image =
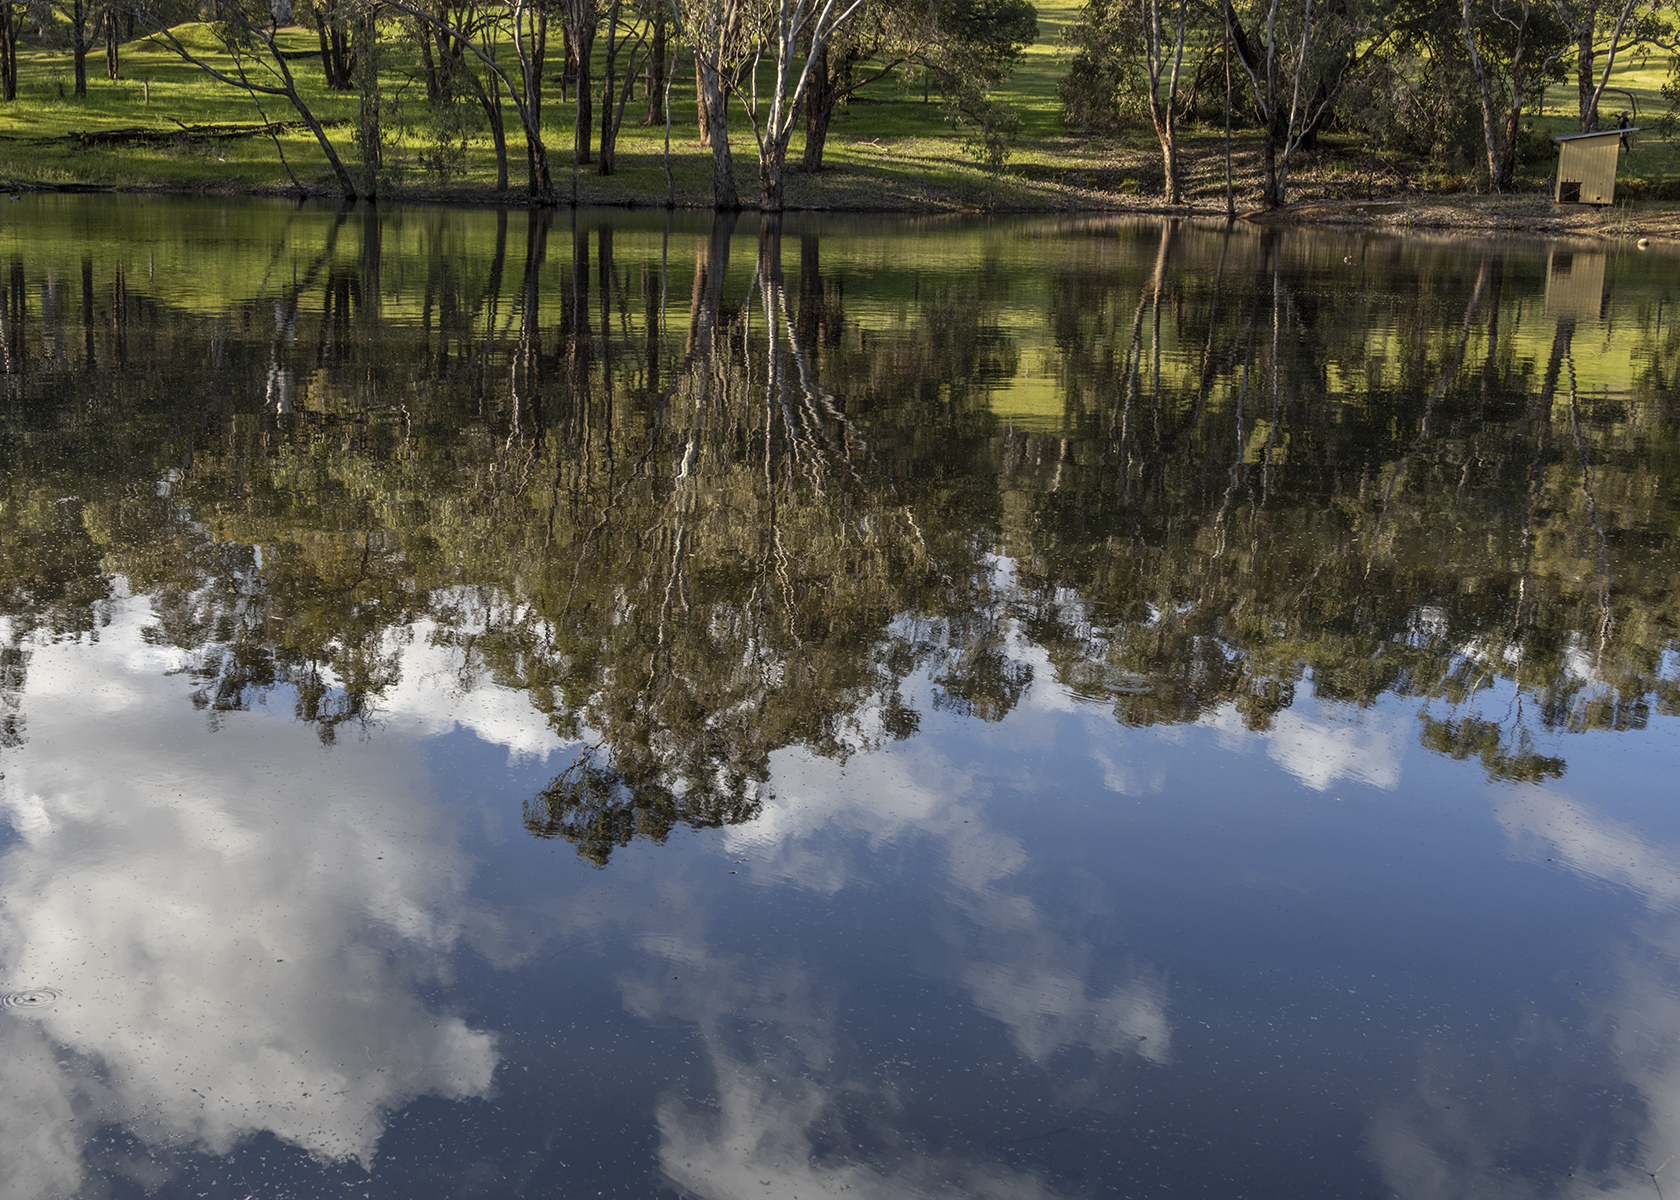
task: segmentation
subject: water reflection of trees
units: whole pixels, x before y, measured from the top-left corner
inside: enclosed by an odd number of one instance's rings
[[[28,645],[35,636],[95,636],[118,579],[152,598],[155,642],[176,649],[210,718],[283,698],[327,740],[370,719],[418,629],[457,653],[463,675],[520,689],[583,754],[526,806],[532,833],[566,837],[597,862],[632,838],[754,814],[777,747],[842,756],[918,729],[905,681],[925,672],[936,707],[993,721],[1007,715],[1033,679],[1017,639],[1041,646],[1059,683],[1132,725],[1198,720],[1230,705],[1263,730],[1308,678],[1319,696],[1365,705],[1388,693],[1424,699],[1423,743],[1513,780],[1561,773],[1564,763],[1535,749],[1540,730],[1632,729],[1676,706],[1673,518],[1669,387],[1676,343],[1650,306],[1632,302],[1614,339],[1639,372],[1624,393],[1581,387],[1577,318],[1536,316],[1540,261],[1505,248],[1476,253],[1143,226],[1055,243],[1029,268],[983,254],[962,270],[825,268],[822,236],[727,224],[689,234],[489,216],[468,256],[454,217],[410,229],[343,212],[326,223],[285,284],[213,317],[191,317],[144,295],[122,268],[15,259],[4,266],[5,495],[6,737],[21,738]],[[1058,435],[1009,432],[988,408],[1029,352],[1002,311],[1048,276],[1046,320],[1068,428]]]

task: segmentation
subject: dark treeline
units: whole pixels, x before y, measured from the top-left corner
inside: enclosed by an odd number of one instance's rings
[[[1263,730],[1303,689],[1352,706],[1415,697],[1427,745],[1511,780],[1543,780],[1568,768],[1535,742],[1564,730],[1633,729],[1680,706],[1673,373],[1680,350],[1668,312],[1636,288],[1602,284],[1604,259],[1372,242],[1354,265],[1304,237],[1144,224],[1047,236],[1023,263],[982,237],[969,267],[855,268],[842,239],[753,217],[679,230],[508,213],[394,222],[363,210],[329,219],[276,286],[206,314],[152,293],[134,265],[14,251],[0,266],[0,545],[6,737],[26,739],[29,648],[41,637],[96,637],[125,593],[148,599],[155,642],[181,651],[208,720],[264,702],[289,705],[327,739],[373,721],[416,636],[450,649],[463,677],[520,689],[582,753],[526,810],[534,834],[567,837],[598,862],[631,837],[746,818],[758,809],[776,748],[843,756],[917,731],[926,705],[981,721],[1004,719],[1036,679],[1021,645],[1041,647],[1058,684],[1132,725],[1195,721],[1229,710]],[[997,408],[1029,361],[1053,375],[1063,419],[1040,433],[1015,430]],[[1042,321],[1036,341],[1005,316],[1031,303]],[[1625,382],[1599,384],[1608,353]]]

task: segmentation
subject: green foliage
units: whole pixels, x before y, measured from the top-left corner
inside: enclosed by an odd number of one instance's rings
[[[1063,30],[1063,43],[1073,54],[1058,90],[1064,119],[1070,128],[1088,132],[1113,132],[1143,113],[1144,96],[1136,86],[1145,52],[1144,36],[1132,6],[1124,0],[1089,0],[1080,9],[1078,19]]]

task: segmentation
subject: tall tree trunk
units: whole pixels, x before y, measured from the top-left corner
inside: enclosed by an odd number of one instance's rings
[[[825,41],[810,75],[805,111],[806,135],[801,167],[808,172],[816,172],[822,169],[826,139],[836,102],[836,91],[830,70],[829,47]]]
[[[600,150],[598,174],[604,176],[612,174],[614,166],[616,131],[614,118],[617,114],[615,103],[617,83],[617,58],[619,51],[618,29],[623,0],[611,0],[606,16],[606,29],[607,43],[603,66],[601,101],[602,109],[600,128]]]
[[[375,196],[377,175],[383,166],[382,101],[379,79],[380,53],[378,38],[378,9],[375,3],[365,3],[359,15],[355,39],[356,84],[359,95],[358,139],[364,174],[364,193],[370,197]]]
[[[332,72],[331,49],[329,42],[328,22],[325,16],[313,0],[301,0],[303,8],[308,15],[317,36],[326,85],[331,91],[333,79]]]
[[[652,36],[651,55],[647,69],[646,85],[648,105],[646,118],[641,123],[645,126],[655,126],[663,120],[662,105],[668,64],[667,57],[667,12],[664,2],[656,5]]]
[[[1518,141],[1528,82],[1524,74],[1529,13],[1525,5],[1522,24],[1518,28],[1517,40],[1510,68],[1511,96],[1506,118],[1502,151],[1494,191],[1502,193],[1513,191]]]
[[[119,31],[118,9],[113,5],[108,5],[102,10],[101,17],[102,35],[104,40],[107,78],[113,81],[118,80],[120,65],[119,59],[121,38]]]
[[[17,43],[27,9],[15,7],[12,0],[0,0],[0,102],[11,102],[17,99]]]
[[[1167,204],[1176,205],[1183,201],[1176,137],[1179,77],[1185,42],[1187,0],[1179,0],[1174,41],[1171,48],[1172,64],[1164,101],[1161,96],[1160,84],[1169,51],[1160,17],[1159,0],[1149,0],[1145,11],[1149,82],[1148,107],[1161,149],[1164,175],[1164,188]]]
[[[761,202],[761,209],[768,213],[780,213],[784,206],[785,182],[786,137],[773,135],[766,138],[760,156],[759,167]]]
[[[74,73],[74,96],[79,99],[85,99],[87,95],[87,79],[86,62],[89,40],[90,0],[73,0],[72,17],[72,26]]]
[[[1461,31],[1477,85],[1485,154],[1491,191],[1500,192],[1500,170],[1501,148],[1496,127],[1496,117],[1489,71],[1478,46],[1475,22],[1472,17],[1470,0],[1461,0]]]
[[[597,33],[592,11],[588,19],[578,22],[568,30],[568,43],[576,52],[575,96],[578,109],[576,116],[577,135],[574,149],[577,164],[588,165],[594,161],[592,146],[594,120],[592,70],[593,44]]]
[[[434,54],[433,43],[436,39],[431,35],[431,31],[422,29],[420,39],[422,58],[422,69],[425,80],[427,101],[435,106],[444,100],[445,90],[441,75],[438,59]]]
[[[700,90],[713,159],[714,208],[720,211],[735,211],[741,207],[736,187],[725,115],[725,107],[721,74],[716,61],[705,61],[705,54],[696,53],[697,69],[700,74]]]
[[[712,127],[707,108],[707,93],[702,81],[703,74],[698,55],[695,57],[695,85],[699,141],[701,148],[711,148]]]
[[[277,90],[288,99],[316,138],[334,173],[347,200],[357,199],[357,192],[353,179],[337,153],[324,128],[297,90],[295,79],[279,49],[269,37],[263,39],[284,86]],[[183,53],[176,43],[176,53]]]
[[[1580,120],[1580,132],[1594,132],[1598,130],[1598,116],[1596,104],[1594,35],[1596,31],[1598,5],[1596,0],[1592,0],[1582,8],[1581,24],[1577,28],[1577,80]]]
[[[502,109],[500,79],[491,72],[486,83],[479,81],[475,72],[473,77],[482,106],[485,110],[492,137],[497,167],[497,192],[505,192],[508,186],[507,152],[505,123]]]
[[[324,65],[328,90],[341,91],[352,90],[352,55],[348,30],[335,15],[329,17],[330,27],[328,32],[330,53]]]
[[[524,103],[520,107],[522,125],[526,134],[528,175],[528,190],[533,202],[543,205],[554,203],[553,187],[545,146],[541,137],[541,93],[546,52],[547,11],[539,8],[528,32],[521,36],[519,44],[521,79],[524,90]],[[524,20],[522,13],[516,20]]]
[[[1280,192],[1277,165],[1277,138],[1274,123],[1269,120],[1264,123],[1262,145],[1262,206],[1268,209],[1278,208],[1282,202]]]

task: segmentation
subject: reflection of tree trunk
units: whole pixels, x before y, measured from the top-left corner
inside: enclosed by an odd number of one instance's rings
[[[95,357],[94,324],[93,279],[92,264],[90,258],[83,258],[81,263],[82,309],[82,320],[84,335],[84,343],[85,367],[90,370],[94,367]]]
[[[659,303],[659,280],[653,264],[645,261],[641,273],[641,287],[644,303],[645,351],[644,355],[648,392],[657,393],[660,387],[660,352],[661,318]]]
[[[26,362],[23,331],[26,314],[26,291],[22,259],[14,258],[11,262],[5,293],[0,294],[0,374],[21,375]]]
[[[378,321],[382,310],[381,281],[382,253],[382,223],[377,208],[369,206],[361,211],[361,230],[362,234],[360,268],[361,317]]]
[[[113,353],[118,365],[126,365],[128,312],[125,273],[119,264],[114,270],[112,289],[112,313]]]
[[[1158,301],[1171,245],[1177,222],[1163,222],[1154,268],[1149,281],[1141,292],[1135,312],[1124,385],[1124,404],[1121,422],[1121,445],[1124,456],[1122,470],[1123,482],[1129,475],[1131,453],[1128,447],[1131,410],[1137,395],[1142,349],[1142,334],[1144,314],[1152,300]]]
[[[719,213],[714,218],[709,240],[697,246],[695,273],[690,310],[690,331],[685,353],[691,356],[711,352],[710,340],[721,318],[724,277],[727,271],[731,239],[738,217],[737,213]]]
[[[504,208],[497,211],[496,236],[485,292],[485,338],[488,343],[497,326],[501,289],[505,269],[508,234],[508,214]]]
[[[540,337],[540,272],[545,258],[551,212],[545,208],[531,211],[527,220],[527,244],[521,290],[519,343],[510,380],[512,387],[510,402],[511,415],[514,428],[520,428],[527,398],[535,403],[540,394],[536,385],[539,375]],[[532,421],[540,428],[542,424],[541,412],[533,412]]]
[[[1487,327],[1487,343],[1483,369],[1481,399],[1484,412],[1497,380],[1499,341],[1499,323],[1503,276],[1504,258],[1493,259],[1491,267],[1491,283],[1488,306]]]
[[[564,333],[568,354],[567,366],[573,410],[587,416],[588,404],[589,365],[592,360],[588,315],[590,290],[589,273],[590,258],[588,229],[578,224],[574,208],[572,235],[572,265],[569,294],[564,320]]]
[[[800,274],[797,337],[808,348],[816,345],[824,323],[825,296],[820,271],[820,240],[815,234],[807,233],[800,236]]]
[[[612,393],[612,370],[615,357],[611,345],[611,309],[614,267],[613,250],[613,231],[611,223],[603,223],[597,230],[597,261],[599,296],[599,323],[600,329],[603,394],[608,413],[611,409]]]
[[[1536,401],[1530,408],[1530,419],[1549,422],[1561,367],[1566,354],[1570,352],[1575,325],[1574,317],[1564,317],[1559,319],[1541,391]]]
[[[1586,504],[1588,520],[1596,535],[1599,546],[1597,569],[1599,584],[1601,614],[1595,668],[1602,671],[1604,655],[1613,624],[1613,616],[1610,601],[1610,565],[1607,533],[1597,511],[1591,460],[1587,445],[1580,428],[1577,378],[1573,356],[1569,353],[1566,360],[1568,369],[1570,425],[1581,473],[1581,490]]]
[[[1373,541],[1373,554],[1380,549],[1380,538],[1390,501],[1399,483],[1428,440],[1434,408],[1457,375],[1465,357],[1474,316],[1479,307],[1490,276],[1489,259],[1483,257],[1474,290],[1465,310],[1460,332],[1452,354],[1443,365],[1435,387],[1427,398],[1418,433],[1405,457],[1395,466],[1384,495]]]

